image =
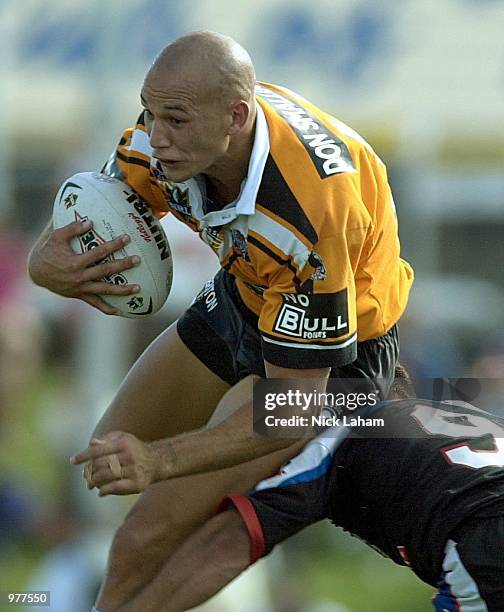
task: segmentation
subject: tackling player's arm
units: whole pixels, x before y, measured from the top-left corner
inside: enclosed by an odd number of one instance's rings
[[[93,306],[106,314],[116,314],[116,310],[105,303],[98,295],[128,295],[135,292],[135,285],[117,285],[103,281],[104,277],[132,268],[138,263],[133,256],[104,263],[99,263],[112,253],[123,248],[130,240],[125,234],[83,254],[75,254],[70,245],[72,239],[89,231],[93,225],[90,221],[74,222],[64,227],[54,230],[50,220],[31,250],[28,260],[28,272],[34,283],[62,296],[78,298]]]
[[[178,436],[169,441],[154,442],[150,445],[161,449],[160,470],[159,479],[165,479],[200,472],[222,469],[254,459],[289,446],[307,442],[313,436],[307,431],[303,438],[282,438],[261,436],[254,431],[253,422],[253,406],[252,397],[248,395],[231,416],[211,428]],[[295,379],[297,387],[305,378],[310,380],[310,391],[317,387],[319,392],[324,392],[331,368],[307,369],[295,369],[285,368],[265,362],[267,377],[271,379]],[[215,412],[219,413],[219,406]]]
[[[93,460],[94,473],[85,475],[90,487],[100,487],[100,495],[137,493],[156,482],[186,475],[223,469],[260,457],[280,449],[292,446],[294,455],[312,436],[308,430],[303,438],[281,438],[260,436],[254,431],[252,397],[248,392],[232,415],[208,429],[201,429],[166,440],[144,443],[130,433],[109,432],[99,440],[93,439],[89,447],[71,459],[72,464],[80,464]],[[268,378],[297,379],[296,387],[302,379],[310,379],[310,392],[316,387],[324,393],[330,368],[306,369],[295,369],[285,368],[265,362]],[[120,478],[112,471],[108,457],[116,454],[122,467]]]

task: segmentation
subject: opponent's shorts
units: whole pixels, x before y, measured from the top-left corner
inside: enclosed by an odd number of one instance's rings
[[[485,509],[486,516],[477,515],[465,521],[457,528],[446,546],[441,577],[438,587],[438,593],[433,599],[433,605],[437,612],[504,612],[504,510],[502,506],[495,516],[489,516],[489,510]]]
[[[234,276],[221,269],[214,278],[208,281],[195,299],[193,303],[178,321],[177,328],[180,337],[193,354],[213,372],[230,385],[234,385],[249,374],[255,374],[264,378],[265,374],[258,324],[258,317],[246,307],[239,294],[235,284]],[[394,377],[394,372],[399,352],[399,342],[397,326],[393,326],[384,336],[358,343],[357,348],[357,359],[350,364],[331,369],[331,377],[344,379],[361,378],[370,379],[382,398],[386,396]]]

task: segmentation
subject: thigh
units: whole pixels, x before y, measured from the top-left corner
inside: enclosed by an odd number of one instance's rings
[[[166,330],[150,345],[133,366],[95,430],[97,436],[109,431],[118,430],[129,432],[146,441],[168,437],[204,426],[207,422],[221,398],[229,388],[228,384],[215,374],[194,355],[179,337],[175,323]]]
[[[258,377],[252,374],[247,376],[233,386],[227,391],[218,404],[213,414],[207,424],[208,429],[214,427],[228,418],[241,406],[246,402],[253,402],[253,386]],[[251,427],[253,427],[252,416],[251,417]]]
[[[241,495],[248,491],[259,481],[276,472],[282,464],[299,452],[305,442],[300,442],[290,447],[234,467],[219,471],[193,475],[158,483],[148,488],[129,513],[122,528],[142,539],[139,544],[154,567],[167,560],[171,553],[192,533],[217,512],[222,501],[227,495]]]

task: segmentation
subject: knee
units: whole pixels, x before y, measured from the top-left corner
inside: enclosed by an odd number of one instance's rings
[[[125,522],[116,532],[113,539],[109,554],[109,574],[113,577],[122,578],[127,575],[139,573],[142,567],[145,549],[142,534],[138,534]]]
[[[167,529],[159,524],[140,525],[135,521],[126,521],[117,531],[113,539],[109,555],[109,575],[120,580],[131,578],[138,578],[144,575],[149,574],[166,559],[166,550],[162,546]]]

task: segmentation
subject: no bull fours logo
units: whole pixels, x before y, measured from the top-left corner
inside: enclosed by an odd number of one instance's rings
[[[347,314],[338,314],[335,309],[333,316],[317,316],[317,304],[310,304],[310,296],[303,294],[292,294],[282,293],[284,303],[275,322],[275,330],[283,334],[301,338],[314,339],[334,338],[345,334],[348,330]],[[334,300],[336,305],[338,293],[331,296],[312,296],[312,300]]]

